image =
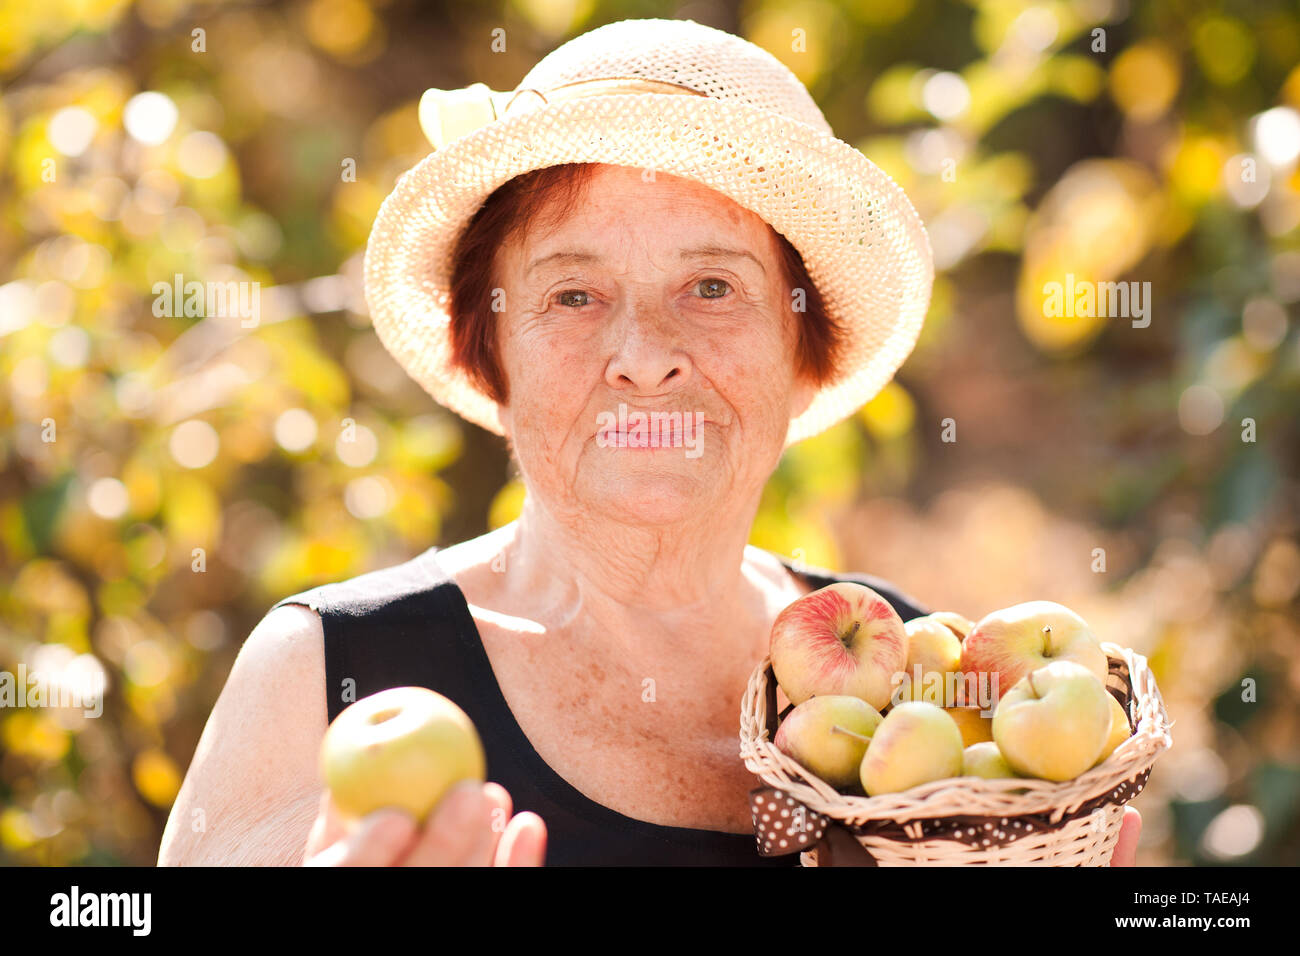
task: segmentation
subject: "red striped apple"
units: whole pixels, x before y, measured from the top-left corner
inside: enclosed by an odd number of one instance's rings
[[[1070,609],[1054,602],[1032,601],[994,611],[980,620],[963,642],[961,670],[965,675],[978,674],[982,686],[997,674],[996,699],[1000,699],[1029,672],[1057,660],[1073,661],[1085,667],[1104,684],[1108,669],[1107,657],[1085,621]]]
[[[771,632],[770,655],[775,678],[791,703],[798,704],[814,696],[847,695],[861,698],[879,712],[890,702],[893,675],[903,669],[907,655],[907,637],[902,619],[887,600],[865,585],[839,581],[795,600],[778,615]]]
[[[781,723],[773,741],[776,747],[821,779],[839,789],[856,787],[859,781],[859,767],[872,735],[882,720],[882,716],[861,698],[845,695],[815,696],[796,706]]]
[[[903,791],[924,783],[962,775],[963,741],[955,722],[943,709],[927,702],[903,702],[891,709],[873,735],[860,768],[862,785],[869,796]]]
[[[1031,672],[1015,684],[1000,700],[992,725],[995,744],[1013,770],[1022,775],[1060,782],[1073,779],[1093,766],[1107,741],[1111,728],[1111,709],[1107,699],[1111,697],[1104,685],[1089,669],[1073,661],[1057,660]]]

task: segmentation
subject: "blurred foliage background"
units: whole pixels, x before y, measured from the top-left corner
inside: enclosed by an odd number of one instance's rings
[[[1297,546],[1300,339],[1291,326],[1300,298],[1300,24],[1295,4],[1101,0],[890,0],[652,3],[618,0],[189,2],[185,0],[16,0],[0,7],[0,669],[107,678],[104,718],[60,708],[0,709],[0,863],[153,864],[169,806],[241,641],[274,601],[295,591],[390,564],[512,520],[522,500],[501,441],[445,413],[395,367],[368,326],[358,277],[371,218],[398,175],[426,154],[415,107],[428,86],[513,88],[536,60],[572,35],[627,16],[687,17],[743,35],[774,53],[806,83],[840,137],[861,147],[907,190],[928,225],[940,274],[919,347],[892,383],[853,419],[790,450],[768,488],[752,540],[810,564],[878,573],[929,605],[975,616],[1025,599],[1056,599],[1082,612],[1100,635],[1148,655],[1175,722],[1175,743],[1142,795],[1144,864],[1300,863],[1300,550]],[[1065,278],[1151,283],[1151,321],[1044,316],[1042,288]],[[260,283],[261,321],[155,314],[153,285],[174,277]]]

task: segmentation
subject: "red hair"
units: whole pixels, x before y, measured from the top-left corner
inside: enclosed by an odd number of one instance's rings
[[[493,274],[496,253],[505,243],[520,236],[546,213],[546,223],[554,223],[583,197],[596,165],[588,163],[574,163],[542,168],[517,176],[497,188],[477,211],[458,240],[453,256],[453,273],[450,290],[453,363],[468,375],[472,382],[499,404],[505,404],[509,392],[499,359],[496,334],[496,314],[492,307],[497,283]],[[780,263],[790,292],[799,288],[805,292],[797,346],[798,371],[820,387],[836,376],[845,331],[831,318],[796,249],[784,236],[772,229],[780,250]]]

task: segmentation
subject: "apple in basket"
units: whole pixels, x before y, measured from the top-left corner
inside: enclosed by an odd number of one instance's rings
[[[1029,672],[1057,660],[1072,661],[1085,667],[1104,684],[1108,670],[1108,660],[1097,639],[1081,616],[1064,606],[1050,601],[1031,601],[994,611],[978,621],[963,642],[960,668],[964,675],[977,674],[991,682],[993,673],[997,675],[996,698],[1000,699]]]
[[[1106,760],[1132,733],[1129,719],[1123,707],[1115,696],[1108,692],[1111,715],[1111,723],[1110,734],[1104,747],[1094,766],[1098,765]]]
[[[925,617],[944,625],[956,634],[959,641],[963,641],[973,628],[974,623],[960,614],[952,611],[936,611]],[[923,618],[917,618],[916,620],[923,620]]]
[[[903,669],[907,659],[907,636],[903,621],[888,601],[867,586],[850,582],[837,582],[795,600],[778,615],[771,632],[770,657],[775,679],[791,703],[797,705],[815,696],[846,695],[858,697],[880,712],[890,701],[894,675]]]
[[[907,621],[905,627],[908,640],[908,658],[894,697],[896,701],[926,701],[942,707],[952,707],[956,702],[956,685],[951,676],[960,669],[962,652],[960,617],[949,612],[939,612]]]
[[[1000,700],[992,724],[994,741],[1011,768],[1020,775],[1060,782],[1070,780],[1094,766],[1108,740],[1112,725],[1112,711],[1107,699],[1111,697],[1104,685],[1089,669],[1073,661],[1059,660],[1032,671],[1014,685]]]
[[[486,772],[485,756],[479,736],[469,717],[453,701],[425,687],[398,687],[364,697],[344,709],[329,726],[322,741],[320,756],[321,773],[335,803],[345,816],[355,820],[383,807],[396,807],[406,811],[422,822],[450,788],[462,780],[484,781]]]
[[[945,708],[945,712],[955,721],[962,735],[964,744],[968,747],[976,743],[993,741],[991,707],[989,716],[984,716],[983,711],[978,707],[955,707]]]
[[[904,791],[921,784],[961,775],[963,763],[963,740],[957,725],[944,710],[931,703],[911,701],[894,706],[876,729],[862,761],[860,772],[862,785],[869,796]]]
[[[1018,777],[1006,761],[993,741],[984,741],[967,746],[963,752],[962,776],[975,776],[990,779]]]
[[[779,725],[773,742],[776,747],[822,780],[841,790],[858,787],[861,761],[873,734],[882,721],[881,715],[861,698],[845,695],[829,695],[810,698],[794,707]]]

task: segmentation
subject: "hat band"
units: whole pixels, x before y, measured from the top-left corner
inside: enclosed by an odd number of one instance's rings
[[[422,96],[418,111],[421,128],[435,149],[441,149],[449,143],[499,119],[510,113],[531,110],[547,104],[602,95],[638,93],[709,95],[681,84],[638,77],[612,77],[573,81],[545,91],[524,87],[513,91],[494,91],[481,82],[456,90],[429,89]]]

